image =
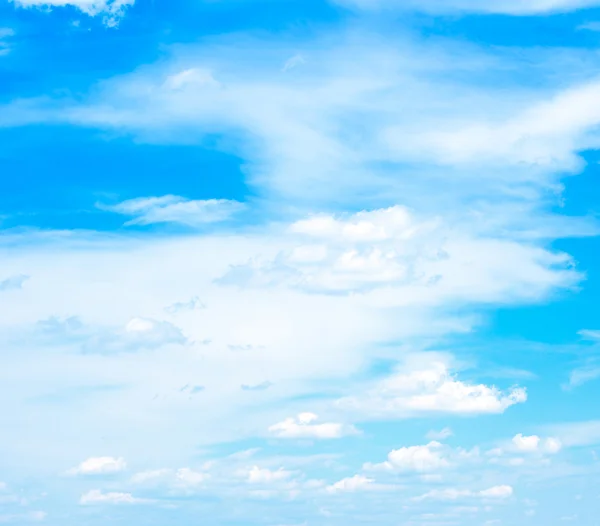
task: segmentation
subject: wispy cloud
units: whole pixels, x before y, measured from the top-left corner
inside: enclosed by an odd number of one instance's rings
[[[149,502],[148,500],[136,498],[129,493],[115,492],[111,492],[105,493],[100,490],[91,490],[80,497],[80,504],[85,506],[96,505],[109,505],[132,504],[140,504]]]
[[[119,214],[134,217],[124,224],[128,226],[137,225],[147,225],[163,223],[175,223],[193,227],[225,221],[244,209],[244,205],[236,201],[219,199],[203,200],[190,200],[176,196],[168,195],[160,197],[137,198],[121,202],[115,205],[97,204],[100,209]]]

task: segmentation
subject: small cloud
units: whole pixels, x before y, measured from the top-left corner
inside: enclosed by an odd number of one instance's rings
[[[368,470],[382,470],[404,472],[412,471],[422,473],[436,471],[446,468],[450,465],[449,461],[445,458],[446,450],[443,445],[438,442],[433,441],[426,445],[405,447],[392,451],[388,454],[388,458],[385,462],[378,464],[365,464],[364,468]]]
[[[206,87],[218,88],[222,85],[215,79],[210,71],[198,68],[191,68],[168,76],[164,84],[164,88],[171,90],[181,90],[191,86],[195,88]]]
[[[104,493],[100,490],[91,490],[81,496],[80,501],[81,505],[124,504],[135,504],[149,502],[144,499],[139,499],[134,497],[129,493],[112,492],[108,493]]]
[[[326,439],[337,439],[349,435],[357,433],[356,429],[351,426],[346,426],[340,423],[330,423],[314,424],[313,422],[318,420],[318,416],[312,413],[301,413],[295,418],[289,418],[268,428],[269,432],[280,438],[303,438]]]
[[[124,201],[115,205],[108,205],[100,203],[96,205],[99,209],[123,215],[133,217],[124,226],[143,226],[168,223],[184,225],[190,227],[198,227],[213,223],[224,222],[244,209],[245,205],[237,201],[221,199],[199,200],[190,200],[182,197],[170,195],[159,197],[150,197],[138,198]]]
[[[382,491],[394,489],[394,486],[376,483],[375,480],[359,474],[343,479],[325,488],[326,492],[331,494],[352,493],[363,491]]]
[[[302,55],[298,54],[292,57],[286,61],[282,69],[282,72],[286,72],[295,68],[305,63],[306,61]]]
[[[12,276],[1,281],[0,282],[0,291],[18,290],[22,289],[23,284],[30,278],[26,275],[15,275],[17,276]]]
[[[339,408],[354,412],[359,412],[373,419],[395,416],[401,417],[410,415],[443,413],[460,414],[499,414],[505,412],[509,407],[527,401],[527,394],[524,388],[513,387],[507,393],[495,387],[482,384],[471,384],[458,380],[451,372],[445,363],[439,360],[426,363],[406,364],[406,373],[400,367],[397,372],[378,382],[368,391],[362,395],[348,397],[337,400],[336,404]]]
[[[441,441],[445,440],[453,435],[453,431],[448,427],[438,431],[433,430],[428,432],[426,436],[427,439],[433,441]]]
[[[512,438],[512,445],[520,452],[537,452],[551,454],[557,454],[562,448],[562,443],[556,438],[551,437],[543,440],[538,435],[526,436],[519,434]]]
[[[102,475],[119,473],[126,469],[126,463],[123,458],[105,457],[93,457],[82,462],[79,466],[68,471],[67,474],[72,475]]]
[[[346,478],[339,481],[327,487],[327,491],[331,493],[348,492],[353,492],[361,490],[365,490],[374,484],[374,480],[366,477],[362,475],[355,475],[352,477]]]
[[[165,311],[171,314],[175,314],[184,311],[190,311],[201,310],[206,309],[206,305],[197,297],[193,297],[192,299],[186,302],[178,302],[168,306],[165,309]]]
[[[263,382],[263,383],[255,385],[241,385],[241,389],[244,391],[263,391],[268,389],[274,385],[271,382],[267,381]]]
[[[248,483],[255,484],[268,484],[289,479],[293,473],[282,468],[278,470],[270,470],[266,468],[259,468],[258,466],[254,466],[247,472],[245,474]]]

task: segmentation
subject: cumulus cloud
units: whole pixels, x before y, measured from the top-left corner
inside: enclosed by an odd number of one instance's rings
[[[90,491],[82,495],[80,499],[80,505],[88,505],[134,504],[147,502],[146,500],[133,497],[130,493],[112,492],[104,493],[100,490],[90,490]]]
[[[340,423],[313,423],[320,417],[311,413],[301,413],[297,417],[285,419],[285,420],[269,427],[269,432],[275,436],[281,438],[303,438],[326,439],[336,439],[348,435],[357,433],[354,428]]]
[[[84,461],[78,466],[69,470],[67,473],[71,475],[101,475],[118,473],[124,471],[127,466],[125,460],[122,458],[106,457],[93,457]]]
[[[413,499],[417,501],[430,500],[453,501],[461,499],[478,498],[493,500],[501,500],[509,498],[513,495],[514,491],[512,487],[507,485],[500,485],[479,491],[463,490],[451,488],[440,490],[434,490]]]
[[[17,7],[29,8],[33,7],[40,8],[65,7],[69,6],[77,9],[89,16],[101,16],[104,24],[110,27],[116,27],[128,8],[134,5],[135,0],[11,0]]]
[[[237,201],[221,199],[199,200],[190,200],[177,196],[168,195],[160,197],[149,197],[139,198],[123,201],[115,205],[97,204],[98,208],[115,213],[133,217],[124,224],[128,226],[139,225],[148,225],[164,223],[171,223],[194,227],[226,221],[244,209],[245,205]]]
[[[404,472],[426,472],[437,471],[441,469],[446,468],[450,465],[449,461],[445,458],[446,452],[443,445],[437,442],[432,442],[423,446],[418,446],[404,447],[390,452],[388,456],[388,460],[380,464],[366,464],[364,469],[375,470],[381,469],[384,470]]]
[[[362,491],[372,489],[377,486],[374,480],[361,475],[354,475],[353,477],[345,478],[327,487],[326,491],[330,493],[342,493]]]
[[[525,402],[527,398],[526,390],[522,388],[513,388],[505,392],[495,387],[482,384],[473,384],[460,381],[451,373],[446,364],[441,361],[432,360],[425,364],[421,363],[416,366],[408,366],[408,372],[399,368],[398,372],[380,381],[362,395],[345,397],[336,402],[338,407],[348,411],[359,412],[363,418],[371,419],[404,417],[420,414],[450,413],[467,415],[482,414],[499,414],[516,404]]]
[[[561,442],[556,438],[551,437],[543,439],[536,435],[529,436],[525,436],[521,434],[517,434],[512,440],[512,443],[516,450],[522,452],[536,452],[552,454],[556,454],[561,450],[562,446]]]

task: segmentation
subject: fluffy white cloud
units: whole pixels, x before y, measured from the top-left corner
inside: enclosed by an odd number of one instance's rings
[[[134,497],[129,493],[112,492],[104,493],[100,490],[92,490],[80,496],[80,505],[91,505],[114,504],[134,504],[147,502],[143,499],[139,499]]]
[[[458,12],[491,14],[528,15],[543,14],[557,12],[566,12],[600,5],[600,0],[488,0],[484,1],[474,0],[333,0],[338,3],[356,8],[370,10],[388,9],[415,10],[436,13],[449,13]]]
[[[542,440],[538,435],[526,436],[519,434],[512,438],[512,442],[516,450],[523,452],[538,452],[552,454],[556,454],[561,450],[562,446],[561,442],[556,438],[550,437]]]
[[[280,438],[303,438],[326,439],[336,439],[351,434],[355,434],[356,430],[351,426],[347,426],[340,423],[314,423],[319,417],[312,413],[302,413],[293,418],[288,418],[283,421],[270,426],[268,429],[270,433]]]
[[[406,472],[414,471],[422,473],[436,471],[449,467],[450,463],[445,457],[447,452],[442,444],[437,442],[431,442],[426,445],[405,447],[391,451],[388,455],[388,460],[380,464],[366,464],[364,469],[376,470],[380,469],[393,471]]]
[[[67,473],[71,475],[97,475],[112,474],[124,471],[127,466],[125,460],[122,458],[106,457],[93,457],[84,461],[78,466],[69,470]]]
[[[193,227],[197,227],[208,224],[222,222],[244,209],[244,205],[236,201],[221,199],[199,200],[190,200],[177,196],[168,195],[160,197],[154,197],[138,198],[124,201],[115,205],[97,204],[98,208],[108,211],[132,217],[125,225],[147,225],[163,223],[175,223]]]
[[[327,487],[326,491],[330,493],[341,493],[361,491],[372,489],[377,486],[374,480],[361,475],[353,475],[355,476],[343,479]]]
[[[35,7],[39,8],[56,7],[64,7],[71,6],[90,16],[102,16],[105,24],[110,27],[116,27],[120,20],[125,13],[127,8],[135,4],[135,0],[11,0],[16,6],[26,8]]]
[[[268,484],[289,479],[292,475],[292,473],[281,468],[274,471],[267,468],[259,468],[258,466],[254,466],[246,473],[247,481],[252,484]]]
[[[440,490],[433,490],[425,494],[415,498],[416,501],[429,500],[433,500],[452,501],[461,499],[478,498],[493,500],[499,500],[506,499],[512,496],[514,492],[513,487],[506,485],[500,485],[479,491],[463,490],[451,488]]]
[[[415,414],[442,413],[473,414],[502,413],[512,405],[525,402],[527,398],[525,388],[513,388],[507,392],[503,392],[496,387],[479,384],[470,384],[457,380],[448,369],[447,365],[433,356],[428,360],[419,359],[420,363],[409,366],[410,372],[402,370],[380,381],[362,395],[343,398],[337,401],[337,406],[343,409],[360,412],[363,417],[371,419],[402,417]]]

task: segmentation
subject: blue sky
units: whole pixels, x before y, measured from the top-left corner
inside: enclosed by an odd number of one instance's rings
[[[600,121],[600,0],[0,0],[0,457],[0,523],[60,526],[132,525],[383,526],[597,525],[600,502],[600,324],[599,175]]]

